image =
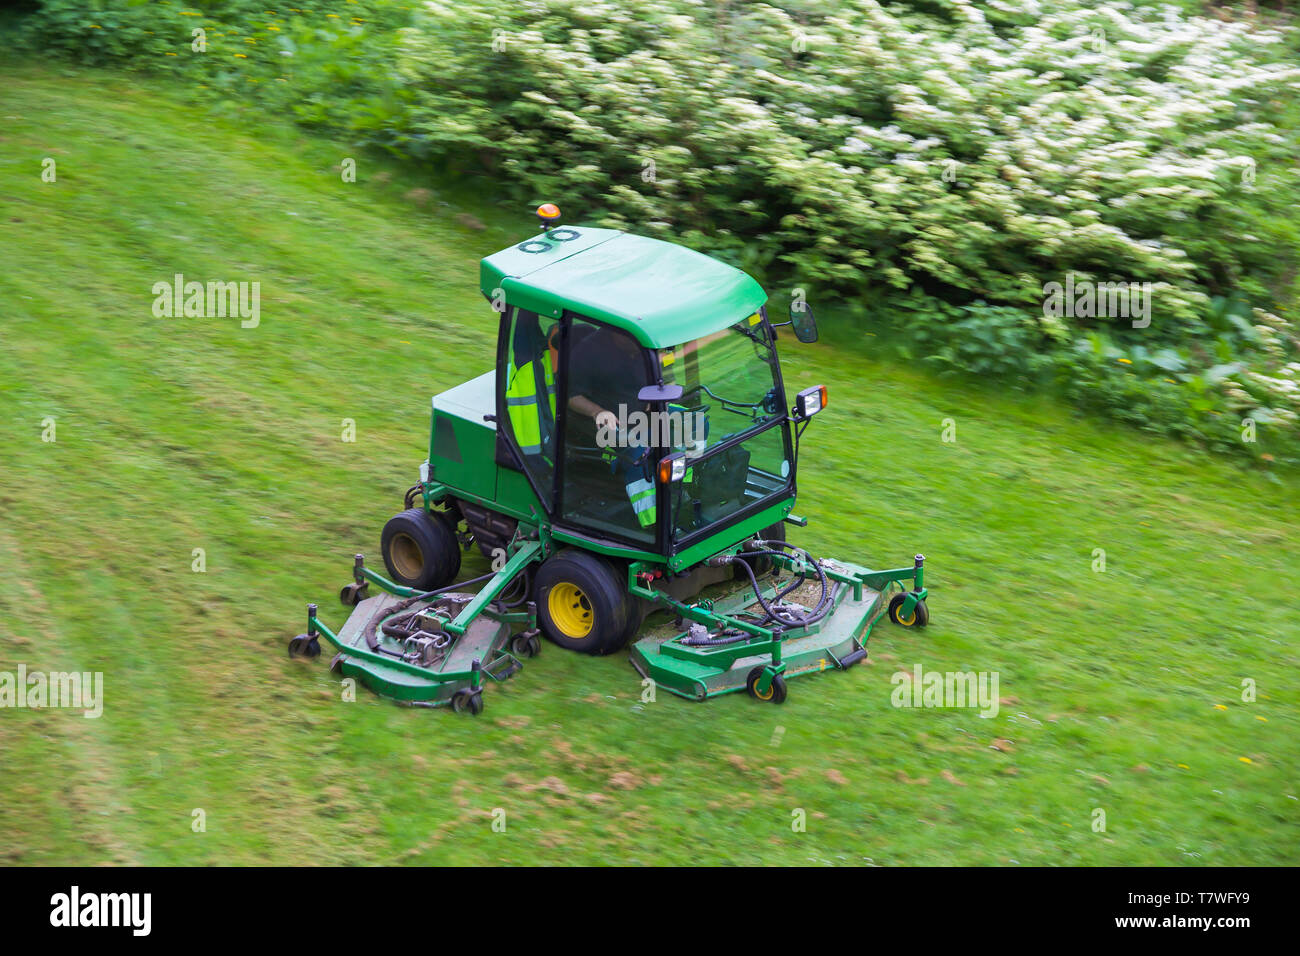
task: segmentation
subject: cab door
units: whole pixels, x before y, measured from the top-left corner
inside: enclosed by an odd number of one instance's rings
[[[566,524],[609,538],[622,539],[644,547],[657,541],[656,488],[653,475],[654,439],[646,427],[636,428],[639,416],[645,416],[648,407],[637,399],[637,392],[650,381],[651,354],[625,331],[569,314],[565,333],[561,377],[562,387],[559,518]],[[612,419],[618,428],[601,427]]]
[[[524,471],[543,508],[553,512],[558,442],[558,386],[560,323],[558,319],[511,306],[502,320],[498,349],[497,399],[498,463]]]

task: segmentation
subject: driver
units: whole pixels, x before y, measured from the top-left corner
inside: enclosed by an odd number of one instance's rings
[[[628,443],[619,429],[619,409],[623,409],[623,422],[629,412],[643,407],[636,396],[646,377],[643,354],[628,334],[607,327],[593,326],[573,347],[569,378],[568,408],[578,414],[569,418],[583,433],[582,444],[603,444],[613,435],[619,447],[608,449],[614,472],[618,475],[640,528],[652,528],[656,518],[654,485],[647,467],[648,447]]]
[[[637,407],[637,396],[644,373],[637,374],[638,368],[644,361],[639,350],[627,335],[613,329],[597,326],[592,329],[574,346],[569,377],[569,408],[592,420],[593,428],[614,431],[618,428],[618,407],[623,406],[629,410]]]

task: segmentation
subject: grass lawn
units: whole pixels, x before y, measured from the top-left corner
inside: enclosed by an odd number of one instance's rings
[[[597,660],[546,647],[513,681],[489,688],[481,718],[399,708],[363,692],[345,704],[324,660],[290,662],[283,649],[313,600],[334,624],[345,618],[334,597],[358,550],[378,561],[378,534],[426,455],[429,396],[491,367],[496,326],[477,289],[477,260],[534,229],[530,212],[388,168],[339,144],[249,116],[218,118],[136,77],[10,64],[0,81],[0,669],[103,671],[103,718],[56,710],[0,710],[0,861],[11,863],[257,864],[280,863],[1300,864],[1300,600],[1300,479],[1259,474],[1138,432],[1095,424],[1041,400],[943,381],[872,358],[872,339],[834,329],[813,347],[782,339],[786,381],[829,386],[830,406],[805,435],[798,510],[812,521],[790,537],[815,552],[885,568],[926,553],[932,625],[920,633],[879,624],[865,666],[792,681],[782,708],[734,695],[697,705],[663,694],[647,705],[625,653]],[[237,319],[154,318],[152,285],[173,277],[261,282],[261,325],[244,330]],[[892,673],[922,668],[997,672],[1001,712],[891,707]],[[344,183],[336,166],[356,156],[359,182]],[[43,158],[56,160],[57,183],[41,181]],[[506,810],[506,832],[492,832],[493,809]],[[806,811],[807,832],[792,832],[792,813]],[[355,421],[356,442],[341,441],[344,419]]]

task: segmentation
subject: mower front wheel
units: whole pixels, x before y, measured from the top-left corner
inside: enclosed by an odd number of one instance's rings
[[[454,529],[448,520],[420,508],[412,508],[397,514],[386,523],[381,536],[381,553],[390,578],[398,584],[421,591],[428,591],[444,587],[454,580],[460,569],[461,553]]]
[[[752,698],[763,702],[783,703],[787,697],[787,687],[786,683],[781,675],[774,675],[766,693],[759,692],[758,683],[762,676],[765,668],[761,666],[755,668],[749,673],[746,683],[746,690]]]
[[[540,652],[540,641],[535,631],[526,631],[515,635],[511,640],[511,649],[514,654],[520,657],[532,658]]]
[[[291,639],[288,643],[288,653],[291,658],[300,656],[311,658],[319,657],[320,652],[320,646],[316,637],[305,634],[300,634]]]
[[[342,588],[340,592],[340,600],[343,605],[347,607],[354,607],[368,597],[368,583],[359,584],[355,583],[350,583]]]
[[[898,593],[890,601],[888,607],[888,614],[891,621],[904,627],[926,627],[929,622],[928,608],[924,600],[918,601],[910,615],[905,615],[902,610],[902,606],[907,597],[907,593]]]
[[[476,716],[482,712],[484,706],[481,690],[468,690],[462,689],[453,694],[451,704],[454,711],[459,713],[468,711],[472,715]]]
[[[571,548],[557,553],[541,564],[535,579],[535,597],[540,625],[549,639],[561,647],[595,655],[604,655],[619,650],[627,643],[632,603],[624,581],[609,561],[589,552]]]

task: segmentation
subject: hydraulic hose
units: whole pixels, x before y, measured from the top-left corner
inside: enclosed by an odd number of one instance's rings
[[[749,578],[756,597],[766,616],[761,623],[774,622],[786,628],[805,627],[823,619],[830,612],[831,590],[828,580],[819,562],[805,550],[785,542],[775,541],[769,543],[804,557],[809,565],[816,571],[821,589],[819,600],[812,610],[804,612],[774,606],[763,597],[761,587],[753,570],[745,558],[777,555],[786,556],[783,552],[769,549],[730,556],[729,563],[738,563]],[[804,576],[800,574],[798,579],[774,596],[774,603],[799,586]]]
[[[679,640],[678,643],[689,646],[713,647],[729,645],[746,640],[750,636],[742,632],[731,628],[720,632],[718,637],[710,637],[694,638],[689,635]]]
[[[380,621],[373,620],[367,624],[364,633],[364,638],[368,646],[373,649],[377,647],[378,643],[376,632],[380,626],[392,622],[415,604],[468,585],[485,582],[496,575],[494,571],[478,577],[407,597],[398,602],[389,609],[389,613]],[[385,634],[389,633],[385,626]]]

